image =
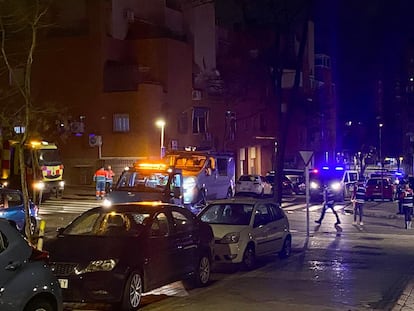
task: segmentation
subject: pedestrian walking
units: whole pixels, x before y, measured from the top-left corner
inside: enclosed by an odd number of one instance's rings
[[[112,191],[113,183],[114,178],[115,174],[112,169],[111,165],[108,165],[106,170],[108,175],[106,180],[107,192],[111,192]]]
[[[324,199],[322,211],[319,219],[315,221],[316,223],[321,224],[324,218],[327,209],[331,209],[336,218],[337,221],[336,221],[335,225],[339,225],[341,223],[337,212],[335,211],[334,206],[334,202],[335,202],[334,198],[334,194],[330,188],[326,186],[325,185],[323,195]]]
[[[355,189],[352,200],[353,200],[354,204],[354,219],[353,224],[357,224],[357,216],[359,216],[359,225],[363,226],[363,209],[366,197],[366,189],[363,178],[362,180],[361,178],[357,183],[355,187]]]
[[[407,183],[405,186],[403,193],[403,200],[402,205],[404,213],[405,225],[405,229],[411,229],[412,225],[413,202],[413,190],[411,189],[409,184]]]
[[[102,199],[105,197],[105,189],[106,181],[108,174],[102,165],[97,171],[96,171],[93,177],[94,182],[95,180],[96,186],[96,198],[97,200]]]

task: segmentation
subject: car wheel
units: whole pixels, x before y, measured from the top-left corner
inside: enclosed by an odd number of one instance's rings
[[[202,255],[202,256],[198,261],[196,264],[194,273],[190,279],[187,279],[183,280],[183,284],[185,289],[190,290],[188,289],[192,289],[195,287],[202,287],[207,286],[210,280],[211,274],[211,262],[210,258],[206,255]]]
[[[286,258],[290,256],[291,254],[291,239],[290,237],[286,237],[286,239],[284,241],[282,249],[279,253],[279,257],[282,258]]]
[[[207,255],[203,255],[199,260],[195,273],[195,285],[199,287],[203,287],[207,285],[209,283],[211,274],[211,263],[210,259]]]
[[[44,298],[35,298],[29,302],[24,309],[26,311],[53,311],[56,309],[50,301]]]
[[[129,277],[124,289],[124,292],[122,304],[122,310],[128,311],[137,309],[140,303],[142,298],[143,286],[142,277],[140,273],[134,270]]]
[[[248,245],[243,255],[243,267],[247,270],[253,270],[256,264],[256,257],[254,249],[252,245]]]

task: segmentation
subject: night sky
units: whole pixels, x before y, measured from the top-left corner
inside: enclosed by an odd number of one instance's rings
[[[377,79],[384,80],[385,87],[389,87],[401,75],[403,51],[405,47],[414,37],[414,1],[410,0],[316,0],[315,13],[315,36],[317,52],[328,54],[332,56],[334,81],[336,82],[338,99],[340,107],[340,119],[345,120],[349,119],[360,120],[366,123],[374,122],[377,114],[375,96]]]

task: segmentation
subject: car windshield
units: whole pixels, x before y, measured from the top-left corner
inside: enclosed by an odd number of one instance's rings
[[[8,192],[10,191],[2,192],[1,190],[0,195],[0,209],[5,208],[13,207],[18,206],[22,206],[23,208],[23,203],[21,194],[18,192]]]
[[[116,189],[121,190],[128,190],[150,192],[163,192],[166,188],[168,184],[169,173],[165,171],[141,170],[133,171],[124,171],[121,176],[117,184]]]
[[[206,161],[206,157],[204,156],[190,156],[186,157],[184,156],[180,156],[175,159],[175,167],[180,169],[194,171],[199,171],[203,168]]]
[[[39,165],[58,165],[62,164],[62,161],[59,152],[59,150],[55,149],[41,149],[37,151],[38,161],[39,159]]]
[[[200,215],[200,219],[204,222],[211,224],[241,225],[245,226],[249,225],[252,214],[253,208],[253,204],[235,204],[237,203],[229,204],[212,204],[206,207]]]
[[[99,210],[99,211],[85,213],[74,220],[63,232],[64,235],[76,235],[99,236],[138,236],[144,229],[146,222],[145,220],[151,216],[146,213],[131,212],[125,213],[115,212],[111,211],[107,212]]]
[[[310,175],[310,180],[317,181],[318,181],[322,184],[326,184],[325,185],[329,184],[334,181],[341,181],[343,177],[344,173],[344,171],[338,170],[330,170],[328,171],[323,171],[315,173],[316,172],[311,172]]]

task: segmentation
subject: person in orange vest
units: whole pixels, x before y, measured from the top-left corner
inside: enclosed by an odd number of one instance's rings
[[[102,199],[105,197],[105,189],[106,181],[108,177],[108,173],[104,168],[103,166],[97,170],[94,175],[93,180],[95,181],[96,185],[96,198],[97,200]]]
[[[111,192],[112,191],[113,181],[115,174],[112,169],[111,165],[108,165],[106,170],[108,174],[106,182],[107,190],[109,192]]]

